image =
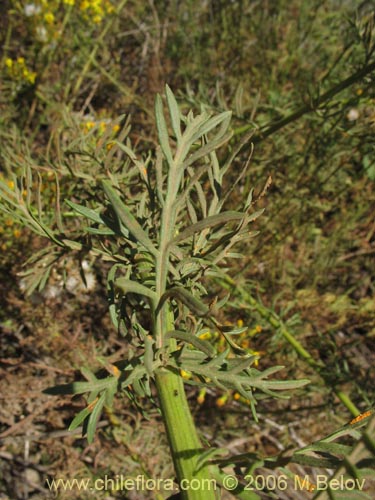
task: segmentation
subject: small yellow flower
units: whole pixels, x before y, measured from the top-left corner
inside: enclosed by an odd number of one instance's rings
[[[9,227],[13,226],[13,220],[11,219],[7,219],[5,220],[5,224],[8,228]]]
[[[28,81],[32,84],[36,83],[35,82],[35,81],[37,74],[34,72],[30,72],[32,73],[29,73],[28,77]]]
[[[44,18],[47,24],[53,24],[55,19],[55,17],[53,13],[51,12],[46,12],[44,16]]]
[[[242,319],[238,319],[237,322],[237,326],[240,328],[242,328],[244,324],[243,320]]]
[[[13,234],[15,238],[19,238],[21,235],[22,234],[20,230],[18,229],[14,229]]]
[[[106,147],[107,151],[110,151],[113,147],[115,144],[114,142],[111,142],[107,143]]]
[[[200,390],[197,399],[198,404],[202,405],[204,403],[206,394],[206,390],[207,389],[203,388],[201,389]]]
[[[11,67],[12,69],[13,64],[13,60],[11,58],[7,58],[6,57],[5,62],[6,67],[10,69]]]
[[[112,126],[112,131],[116,134],[120,129],[120,125],[118,124],[116,124]]]
[[[73,6],[75,4],[75,0],[63,0],[63,2],[64,4]]]
[[[199,338],[203,340],[208,340],[212,338],[212,336],[209,330],[207,331],[205,331],[200,334],[199,333]]]
[[[251,337],[257,334],[262,332],[262,327],[260,325],[256,325],[254,328],[249,331],[249,334]]]
[[[85,132],[87,132],[91,130],[91,129],[95,127],[95,122],[91,121],[87,121],[84,125]]]
[[[17,62],[19,66],[23,66],[25,65],[25,61],[24,57],[18,57],[17,60]]]
[[[90,2],[87,0],[83,0],[80,5],[80,9],[82,10],[86,10],[90,8]]]
[[[15,186],[15,185],[14,181],[10,180],[6,182],[8,183],[7,184],[9,188],[13,190]]]
[[[363,89],[359,88],[360,89],[357,89],[356,93],[359,97],[360,96],[363,94]]]
[[[189,372],[182,369],[180,371],[181,377],[188,380],[189,379],[192,377],[192,374]]]
[[[101,15],[97,14],[93,17],[93,21],[95,24],[99,24],[101,23],[103,18],[102,17]]]
[[[228,395],[224,395],[222,396],[216,400],[216,405],[219,407],[223,407],[226,403],[228,399]]]

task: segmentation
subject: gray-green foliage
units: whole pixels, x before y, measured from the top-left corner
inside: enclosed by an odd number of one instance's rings
[[[96,150],[95,176],[78,168],[72,158],[91,158],[83,140],[76,139],[68,149],[67,168],[87,183],[96,199],[87,203],[67,200],[66,205],[71,211],[66,214],[82,216],[81,234],[65,234],[62,221],[59,232],[43,223],[43,213],[34,214],[29,193],[24,204],[20,193],[11,193],[3,186],[5,205],[43,234],[64,251],[72,249],[85,251],[85,233],[89,251],[115,263],[108,275],[108,297],[111,318],[119,332],[130,340],[129,359],[121,368],[121,374],[98,380],[92,373],[87,382],[55,388],[52,392],[88,392],[90,405],[98,398],[96,405],[109,404],[116,390],[125,390],[129,396],[150,394],[150,380],[161,366],[176,373],[186,369],[194,375],[191,383],[215,386],[223,390],[235,389],[250,401],[254,417],[256,400],[261,394],[275,397],[280,391],[302,387],[307,381],[269,381],[269,377],[281,368],[277,367],[262,372],[252,367],[256,357],[249,355],[237,346],[232,338],[242,330],[222,326],[217,318],[218,310],[225,302],[224,298],[213,307],[203,304],[207,294],[205,283],[219,272],[219,265],[225,266],[229,258],[241,257],[234,249],[237,243],[253,237],[256,233],[250,224],[263,212],[254,210],[255,203],[249,191],[238,210],[226,210],[225,204],[246,172],[251,158],[244,164],[236,182],[230,187],[224,187],[224,177],[234,158],[249,139],[249,134],[221,161],[217,151],[231,139],[230,123],[231,113],[226,112],[213,116],[203,111],[195,117],[191,111],[185,117],[181,112],[172,91],[166,86],[167,116],[164,111],[161,95],[156,98],[155,111],[159,145],[155,158],[150,154],[139,159],[125,135],[108,154],[114,159],[112,168],[101,148]],[[228,343],[228,349],[219,355],[210,343],[199,338],[205,324],[220,331]],[[79,425],[85,417],[89,417],[88,437],[92,438],[98,415],[84,410],[72,425]],[[26,189],[31,190],[31,169],[28,165],[25,170]]]

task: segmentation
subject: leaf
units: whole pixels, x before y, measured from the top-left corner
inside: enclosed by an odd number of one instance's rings
[[[80,370],[83,376],[90,382],[96,382],[97,380],[97,379],[94,373],[90,370],[88,368],[82,367]]]
[[[195,471],[197,472],[209,462],[218,457],[226,456],[228,454],[228,450],[225,448],[209,448],[209,449],[202,451],[197,458]]]
[[[174,165],[173,156],[170,147],[169,140],[169,136],[167,126],[165,120],[163,109],[163,104],[161,96],[157,94],[155,102],[155,110],[156,124],[158,133],[159,143],[167,161],[170,167]]]
[[[199,159],[209,154],[213,151],[221,146],[230,140],[233,134],[229,131],[228,133],[219,138],[215,140],[211,140],[197,151],[189,156],[184,162],[185,167],[191,165]]]
[[[97,424],[100,414],[104,405],[106,396],[104,392],[95,405],[89,417],[87,428],[87,440],[90,445],[93,441]]]
[[[103,221],[100,215],[95,211],[84,206],[80,205],[68,200],[65,200],[65,203],[76,212],[90,220],[97,223],[102,224],[103,224]]]
[[[238,335],[248,330],[248,328],[247,326],[241,327],[233,327],[225,325],[222,325],[221,327],[222,331],[226,333],[228,335]]]
[[[158,313],[167,299],[171,297],[181,301],[185,305],[195,314],[198,316],[205,316],[209,311],[209,307],[207,306],[199,300],[195,298],[192,294],[182,287],[172,287],[164,293],[160,299],[159,303],[156,310],[156,315]]]
[[[124,204],[119,197],[108,181],[103,180],[102,183],[103,188],[115,212],[119,219],[136,239],[140,243],[149,251],[152,255],[157,256],[159,252],[154,246],[152,242],[147,235],[130,211]]]
[[[85,408],[75,416],[68,429],[70,431],[72,431],[76,429],[90,414],[92,410],[91,410],[90,406],[89,406]]]
[[[210,357],[211,357],[215,354],[215,350],[210,343],[203,340],[187,332],[182,331],[178,330],[174,330],[169,332],[165,335],[165,339],[174,338],[178,340],[183,340],[183,341],[192,345],[205,354]]]
[[[166,85],[166,94],[167,102],[170,114],[172,128],[177,140],[177,143],[179,143],[181,139],[180,117],[180,113],[177,102],[174,95],[172,91],[168,85]]]
[[[206,120],[198,129],[196,133],[191,137],[191,143],[195,142],[201,137],[209,132],[220,124],[222,124],[221,129],[215,138],[215,139],[224,134],[229,125],[232,113],[231,111],[226,111]]]
[[[106,389],[114,383],[118,382],[116,378],[111,376],[103,379],[97,379],[93,382],[74,382],[66,384],[59,385],[45,389],[43,393],[51,395],[70,394],[79,394],[91,392],[96,391],[101,391]]]
[[[155,292],[149,288],[137,282],[121,277],[114,281],[115,286],[119,289],[124,293],[133,293],[144,296],[150,299],[155,303],[157,299],[157,296]]]
[[[171,242],[171,244],[175,244],[186,239],[194,234],[210,227],[213,227],[220,224],[224,224],[235,221],[239,221],[244,220],[245,214],[235,211],[227,211],[225,212],[210,216],[193,224],[189,226],[177,235]]]
[[[308,451],[311,452],[328,454],[332,455],[336,455],[338,458],[340,455],[344,456],[350,453],[352,447],[345,445],[333,442],[333,443],[329,442],[321,441],[304,448],[304,453]],[[296,452],[297,455],[301,452]]]

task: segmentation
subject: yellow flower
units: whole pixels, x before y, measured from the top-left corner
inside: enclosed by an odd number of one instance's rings
[[[91,129],[95,127],[95,122],[93,121],[87,121],[84,125],[85,132],[87,132],[91,130]]]
[[[9,69],[12,68],[13,64],[13,60],[10,58],[6,58],[5,60],[5,64]]]
[[[13,234],[15,238],[19,238],[21,235],[22,234],[20,230],[18,229],[14,229]]]
[[[13,190],[15,186],[15,185],[14,181],[10,180],[6,182],[8,183],[7,184],[9,188]]]
[[[228,395],[224,395],[222,396],[216,400],[216,404],[218,407],[222,407],[226,404],[228,397]]]
[[[55,17],[53,13],[51,12],[46,12],[44,16],[44,18],[47,24],[53,24]]]
[[[262,327],[260,325],[256,325],[254,328],[249,331],[249,334],[251,337],[257,334],[262,332]]]
[[[180,373],[182,378],[186,379],[190,379],[192,376],[193,375],[189,372],[182,369],[181,368]]]
[[[200,404],[200,405],[204,403],[206,394],[206,388],[201,388],[203,389],[200,389],[197,399],[198,404]]]
[[[209,330],[208,330],[206,331],[205,331],[199,334],[199,338],[203,340],[207,340],[212,338],[212,336]]]
[[[36,77],[36,73],[34,72],[30,72],[27,68],[23,69],[22,74],[24,79],[32,84],[36,83],[35,82]]]
[[[116,134],[120,129],[120,125],[118,124],[116,124],[112,126],[112,131]]]
[[[38,75],[34,72],[29,72],[28,77],[29,78],[27,78],[30,83],[33,84],[35,83],[36,75]]]
[[[109,364],[107,368],[109,372],[113,374],[116,378],[119,378],[121,374],[121,372],[117,366],[112,364]]]
[[[23,66],[25,65],[25,61],[24,57],[18,57],[17,60],[18,65]]]
[[[7,227],[11,227],[13,224],[13,220],[11,219],[7,219],[5,220],[5,224]]]
[[[75,0],[63,0],[63,3],[67,5],[72,5],[72,7],[75,3]]]
[[[86,10],[90,8],[90,2],[87,0],[83,0],[80,5],[80,9],[82,10]]]
[[[363,89],[359,88],[358,90],[357,88],[356,94],[359,96],[363,94]]]

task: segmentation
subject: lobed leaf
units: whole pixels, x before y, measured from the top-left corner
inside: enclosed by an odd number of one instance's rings
[[[102,183],[103,188],[115,212],[119,219],[134,237],[140,243],[154,256],[158,255],[158,250],[154,246],[151,240],[127,207],[126,207],[108,181],[103,180]]]

